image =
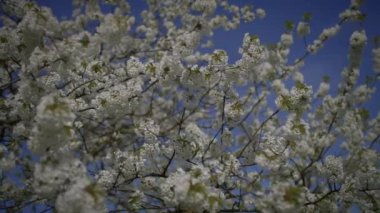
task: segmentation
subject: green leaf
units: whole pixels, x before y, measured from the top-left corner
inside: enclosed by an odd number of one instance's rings
[[[259,41],[259,36],[254,34],[255,35],[250,35],[250,42],[255,42]]]
[[[366,18],[366,14],[360,14],[358,15],[357,16],[357,20],[360,21],[364,21]]]
[[[298,199],[301,193],[301,189],[297,187],[288,187],[290,188],[286,189],[284,196],[283,194],[283,199],[287,202],[293,204],[299,204],[299,200]]]
[[[219,182],[218,181],[218,175],[214,174],[210,176],[210,182],[215,183]]]
[[[149,63],[147,66],[146,71],[151,74],[154,75],[156,72],[156,68],[153,63]]]
[[[166,66],[165,66],[163,70],[164,72],[164,74],[168,74],[170,71],[170,67]]]
[[[63,127],[64,131],[67,135],[71,135],[71,133],[72,127],[67,125],[64,125]]]
[[[366,109],[362,108],[358,110],[358,113],[363,120],[367,120],[370,116],[370,112]]]
[[[25,9],[30,10],[34,8],[35,8],[35,4],[33,2],[29,2],[24,5]]]
[[[243,104],[239,101],[235,102],[231,107],[231,109],[234,111],[241,111],[243,107]]]
[[[7,43],[8,41],[9,40],[5,37],[1,36],[0,39],[0,43]]]
[[[211,73],[206,73],[205,75],[205,79],[208,80],[210,80],[211,76]]]
[[[309,90],[309,87],[305,84],[301,82],[298,81],[298,83],[297,81],[295,87],[300,90],[307,90],[305,91]]]
[[[291,97],[286,95],[281,95],[280,104],[280,106],[286,109],[291,109],[292,104]]]
[[[292,31],[294,28],[294,23],[291,21],[287,20],[286,22],[285,20],[285,29],[289,31]]]
[[[66,103],[64,103],[57,101],[59,102],[56,102],[52,104],[46,106],[45,110],[54,112],[55,111],[60,111],[69,112],[70,110],[70,109]]]
[[[190,73],[193,74],[201,74],[201,72],[199,68],[198,67],[194,69],[190,69]]]
[[[212,209],[214,205],[217,204],[221,205],[222,203],[222,201],[220,197],[213,196],[209,196],[208,199],[209,205]]]
[[[90,82],[88,86],[88,88],[92,89],[95,88],[96,88],[97,84],[94,82]]]
[[[83,47],[88,47],[88,45],[90,42],[89,37],[86,35],[84,35],[80,41],[80,43],[81,43]]]
[[[378,35],[374,37],[373,41],[376,48],[379,48],[380,46],[380,35]]]
[[[191,172],[192,176],[195,178],[197,178],[202,175],[202,172],[200,168],[197,168]]]
[[[306,129],[304,124],[299,123],[295,123],[295,125],[294,123],[291,129],[292,130],[296,131],[302,134],[305,134],[306,133]]]
[[[312,14],[308,12],[306,13],[304,13],[302,20],[306,22],[309,22],[311,20],[312,16]]]
[[[93,72],[98,73],[102,72],[102,66],[100,64],[96,64],[91,67],[91,68]]]
[[[292,140],[293,141],[287,141],[288,144],[290,148],[295,149],[297,145],[297,143],[296,142]]]
[[[197,184],[192,184],[190,185],[188,193],[191,194],[203,194],[205,196],[207,195],[207,191],[205,186],[203,185],[205,184],[199,183],[195,183]]]
[[[108,102],[104,99],[102,99],[100,103],[102,107],[105,107],[107,103]]]
[[[222,62],[223,59],[226,55],[224,51],[220,51],[218,52],[211,55],[213,56],[211,56],[213,61],[218,62]]]
[[[85,191],[91,195],[95,202],[96,203],[102,199],[100,198],[104,196],[102,195],[104,194],[100,187],[96,184],[94,183],[92,183],[88,185],[84,188],[84,192]]]
[[[86,61],[82,61],[81,64],[81,66],[85,69],[87,66],[88,65]]]
[[[265,155],[263,156],[269,160],[269,161],[273,161],[277,159],[278,157],[278,155],[274,153],[273,154],[275,155],[271,155],[271,156],[264,152],[260,152],[256,154],[260,154]]]
[[[328,83],[329,83],[330,79],[331,78],[327,75],[324,75],[323,78],[323,82]]]
[[[277,44],[273,43],[269,44],[267,46],[269,50],[276,50],[277,48]]]

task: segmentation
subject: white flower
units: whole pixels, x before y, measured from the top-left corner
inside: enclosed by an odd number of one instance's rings
[[[239,10],[241,10],[242,18],[244,21],[249,22],[254,20],[255,19],[255,15],[253,11],[252,12],[252,8],[248,6],[244,6],[244,7]]]
[[[320,86],[316,94],[317,97],[323,97],[327,95],[329,91],[330,86],[329,83],[323,82],[321,82]]]
[[[112,14],[108,13],[110,14],[105,15],[102,22],[101,23],[96,29],[96,30],[102,39],[106,44],[110,46],[119,45],[124,35],[128,32],[135,21],[134,17],[127,16],[123,16],[118,14]]]
[[[262,19],[263,18],[267,15],[266,14],[265,10],[264,10],[260,8],[258,8],[257,10],[256,8],[256,13],[258,17]]]
[[[273,90],[278,94],[286,94],[287,92],[287,88],[286,90],[285,86],[281,80],[277,79],[275,79],[272,83]]]
[[[129,196],[128,203],[130,207],[130,208],[135,209],[136,209],[140,208],[141,202],[144,197],[144,193],[138,190],[137,190],[134,192]]]
[[[293,76],[293,80],[296,82],[304,82],[304,77],[302,73],[300,72],[294,72],[292,78]]]
[[[142,73],[145,68],[143,64],[142,64],[138,58],[132,56],[128,61],[127,64],[127,73],[132,77],[136,77],[141,71]]]
[[[314,40],[313,43],[314,44],[308,45],[308,52],[313,53],[313,54],[317,52],[317,51],[323,47],[323,41],[318,39],[316,40]]]
[[[359,104],[360,104],[364,103],[370,99],[372,93],[376,90],[369,87],[366,85],[360,85],[360,86],[356,88],[353,92],[352,96],[353,98],[353,102]]]
[[[339,32],[340,28],[339,24],[338,26],[337,24],[336,26],[325,29],[324,29],[319,37],[320,38],[318,39],[323,41],[329,38],[334,36]]]
[[[339,16],[342,20],[345,19],[355,19],[361,15],[362,15],[360,11],[358,10],[346,9],[348,10],[346,10],[339,14]]]
[[[87,74],[96,78],[100,78],[101,77],[108,71],[108,69],[104,62],[100,60],[91,60],[85,68],[85,70]]]
[[[285,151],[286,147],[285,139],[283,137],[279,137],[275,136],[267,135],[265,138],[264,144],[263,145],[269,152],[266,153],[272,156],[277,155],[281,155]]]
[[[47,154],[45,153],[56,151],[67,144],[71,138],[73,134],[73,123],[76,116],[71,110],[68,103],[66,99],[60,98],[53,94],[42,98],[41,101],[37,107],[36,124],[33,130],[33,134],[32,138],[29,143],[31,148],[33,152],[40,154]]]
[[[16,157],[13,152],[9,152],[5,146],[1,144],[0,145],[0,165],[1,171],[0,169],[0,174],[3,172],[10,170],[14,168],[16,164]]]
[[[56,164],[48,163],[36,165],[34,172],[33,181],[32,185],[36,194],[44,196],[51,196],[58,192],[63,190],[71,184],[75,184],[76,182],[80,182],[86,179],[86,169],[84,165],[78,160],[66,159],[57,165]]]
[[[149,141],[154,141],[158,135],[160,130],[159,124],[158,126],[153,119],[144,119],[139,122],[139,126],[135,131],[136,133],[143,136]]]
[[[115,185],[115,182],[117,175],[116,171],[112,170],[101,170],[97,176],[96,175],[97,183],[107,189],[113,186],[114,183]]]
[[[100,213],[105,211],[105,207],[103,203],[103,196],[102,192],[98,189],[96,185],[90,183],[90,181],[83,180],[73,185],[66,191],[62,193],[57,197],[55,205],[57,212],[74,213],[78,212],[89,213],[95,213],[99,212]]]
[[[160,185],[161,190],[163,195],[165,195],[164,198],[168,204],[171,204],[178,205],[178,203],[183,202],[186,198],[190,185],[190,174],[186,173],[181,169],[179,169],[174,173],[173,173],[168,177],[164,183]]]
[[[224,163],[224,167],[225,165],[224,169],[227,174],[231,173],[236,174],[240,173],[239,172],[240,167],[240,163],[238,159],[234,156],[230,154],[227,158],[225,162]]]
[[[146,159],[141,158],[140,156],[134,155],[128,152],[125,152],[118,150],[114,153],[115,162],[118,167],[121,171],[124,177],[127,178],[131,178],[135,176],[144,167],[144,163]]]
[[[359,7],[363,2],[362,0],[351,0],[351,6],[355,7]]]
[[[296,112],[302,112],[306,109],[308,108],[310,100],[311,100],[312,88],[311,86],[308,86],[302,83],[298,82],[291,90],[289,94],[280,94],[276,100],[276,104],[281,108],[291,111]]]
[[[281,43],[286,47],[288,47],[292,45],[293,43],[293,36],[291,34],[285,33],[287,34],[282,34],[281,37]]]
[[[184,57],[191,55],[193,51],[199,44],[201,38],[199,33],[194,31],[195,32],[187,33],[186,33],[178,37],[175,45],[173,50],[174,54],[179,56]]]
[[[219,190],[210,186],[208,183],[210,178],[210,171],[206,168],[202,166],[194,166],[189,172],[185,172],[184,170],[180,168],[175,172],[170,175],[160,186],[161,191],[164,196],[163,198],[166,204],[173,205],[180,205],[185,209],[192,210],[199,213],[199,210],[215,210],[221,207],[223,203],[224,198],[224,194]],[[211,198],[215,202],[209,202]]]
[[[219,50],[215,50],[211,56],[210,55],[209,64],[212,66],[218,67],[221,66],[221,67],[226,65],[228,62],[228,56],[226,52],[226,51],[218,49]]]
[[[332,179],[333,180],[340,179],[344,177],[343,163],[343,159],[340,157],[329,155],[324,160],[323,167],[320,166],[322,165],[318,165],[322,173],[328,176],[328,178]]]
[[[203,10],[207,13],[211,13],[212,12],[216,9],[217,5],[216,1],[214,0],[196,0],[193,5],[193,8],[199,10]]]
[[[244,67],[242,68],[248,69],[253,65],[257,65],[258,63],[263,61],[267,56],[268,55],[266,49],[263,45],[260,44],[260,40],[257,36],[246,33],[243,40],[243,44],[241,48],[239,48],[239,53],[242,54],[242,59],[238,61],[239,66]]]
[[[380,48],[377,48],[372,50],[373,62],[373,68],[376,73],[380,73]]]
[[[365,45],[367,41],[367,37],[365,31],[363,30],[359,31],[356,31],[351,35],[350,40],[350,45],[354,47],[363,46]]]
[[[306,36],[306,35],[310,34],[310,27],[309,23],[305,22],[302,22],[302,21],[298,23],[297,28],[297,33],[302,37]]]

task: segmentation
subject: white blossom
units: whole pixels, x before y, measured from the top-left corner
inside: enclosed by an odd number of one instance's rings
[[[54,95],[49,95],[44,97],[43,97],[37,108],[36,122],[37,124],[33,129],[33,134],[32,139],[30,142],[30,146],[33,151],[39,154],[45,154],[43,153],[53,152],[58,150],[69,142],[73,134],[73,123],[75,116],[71,111],[67,102],[65,99],[61,99]]]
[[[70,212],[68,213],[81,212],[87,213],[94,212],[104,212],[105,208],[103,205],[103,199],[102,192],[98,189],[96,185],[92,185],[89,181],[84,181],[84,180],[73,185],[66,191],[58,196],[55,205],[58,212]]]
[[[373,60],[373,68],[376,73],[380,73],[380,48],[377,48],[372,50]]]
[[[128,60],[126,70],[127,68],[127,72],[131,77],[135,77],[141,72],[145,69],[143,64],[139,61],[139,59],[135,57],[132,57]]]
[[[259,18],[264,18],[266,15],[265,9],[264,11],[262,8],[258,8],[257,10],[256,8],[256,13]]]
[[[281,42],[284,46],[288,47],[292,45],[293,43],[293,38],[291,34],[282,34],[281,37]]]
[[[325,40],[334,36],[339,32],[340,28],[340,27],[341,26],[337,25],[329,28],[324,29],[320,35],[319,38],[321,40]]]
[[[365,45],[367,41],[367,37],[365,31],[356,31],[351,35],[350,40],[350,45],[354,47],[361,46]]]
[[[297,33],[301,36],[303,37],[309,34],[310,34],[310,27],[309,23],[305,22],[302,22],[302,21],[298,23],[297,28]]]
[[[319,168],[321,172],[327,176],[330,180],[334,180],[343,178],[344,176],[343,164],[342,159],[341,157],[337,157],[332,155],[330,155],[325,158],[323,165],[319,165],[320,168]]]
[[[330,87],[329,83],[325,82],[321,82],[321,83],[317,92],[316,91],[316,96],[319,97],[323,97],[327,95],[329,91]]]

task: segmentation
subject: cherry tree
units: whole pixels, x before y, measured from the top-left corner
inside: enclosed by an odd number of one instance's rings
[[[288,60],[293,41],[307,36],[311,30],[309,13],[294,23],[288,22],[277,43],[270,45],[262,43],[257,35],[245,34],[239,49],[240,59],[231,63],[226,50],[203,51],[200,47],[210,47],[214,31],[220,28],[227,30],[237,29],[242,21],[251,22],[266,16],[265,10],[250,6],[237,6],[226,0],[146,0],[147,6],[136,18],[130,5],[124,0],[85,1],[75,0],[72,19],[58,20],[50,9],[26,0],[1,0],[0,59],[1,88],[0,111],[1,134],[0,155],[0,211],[73,212],[165,211],[170,212],[326,212],[348,211],[353,206],[367,212],[380,211],[380,180],[379,159],[380,113],[372,116],[363,105],[371,100],[380,76],[380,48],[373,49],[373,73],[366,83],[358,81],[363,52],[368,41],[365,29],[359,27],[346,39],[349,62],[341,72],[342,78],[335,93],[331,91],[328,78],[323,79],[317,89],[305,82],[301,68],[307,65],[305,59],[314,55],[349,22],[364,22],[365,15],[360,9],[361,1],[353,0],[339,15],[340,22],[326,28],[305,47],[304,54],[294,61]],[[102,4],[113,8],[111,13],[102,12]]]

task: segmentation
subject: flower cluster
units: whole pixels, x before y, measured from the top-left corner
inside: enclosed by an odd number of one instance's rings
[[[74,133],[73,128],[73,124],[75,117],[74,113],[70,109],[68,102],[64,99],[61,99],[54,95],[50,95],[43,97],[41,101],[37,107],[36,125],[33,129],[33,133],[30,142],[30,147],[32,151],[41,155],[48,153],[56,153],[59,149],[63,147],[69,143]]]
[[[123,152],[119,150],[114,153],[114,159],[118,169],[122,172],[124,178],[128,179],[133,177],[137,175],[144,166],[144,163],[145,159],[143,159],[139,156],[137,154],[133,155],[127,152]]]
[[[297,33],[301,36],[303,37],[309,34],[310,34],[310,26],[308,22],[304,22],[302,21],[298,23],[297,28]]]
[[[332,155],[328,155],[324,160],[323,164],[318,164],[319,170],[322,174],[326,175],[326,176],[329,180],[334,181],[342,179],[344,176],[343,164],[342,159],[341,157],[337,157]]]
[[[253,35],[249,35],[247,32],[244,36],[243,43],[242,47],[239,49],[239,53],[243,55],[242,57],[243,59],[247,58],[247,60],[251,60],[258,61],[262,60],[265,56],[265,47],[260,44],[260,40],[257,36]]]
[[[377,49],[373,49],[372,53],[373,57],[373,69],[374,69],[376,73],[380,73],[380,48],[375,48]]]
[[[308,45],[308,50],[310,53],[314,53],[318,52],[322,47],[323,49],[323,42],[324,42],[328,39],[334,36],[339,32],[340,28],[339,24],[334,26],[323,30],[318,39],[314,40],[313,43],[314,44]]]
[[[283,109],[294,112],[302,112],[307,109],[308,106],[310,102],[312,95],[312,90],[311,86],[308,86],[302,83],[298,82],[291,90],[288,94],[281,94],[277,97],[276,102],[277,106]]]
[[[165,180],[165,182],[161,185],[161,189],[164,195],[165,202],[171,205],[178,205],[183,206],[184,209],[191,210],[197,212],[201,212],[206,209],[210,210],[215,211],[219,209],[223,206],[224,196],[222,192],[215,188],[211,188],[207,184],[210,178],[210,173],[206,168],[197,166],[192,168],[190,172],[186,172],[181,169],[179,169]]]

